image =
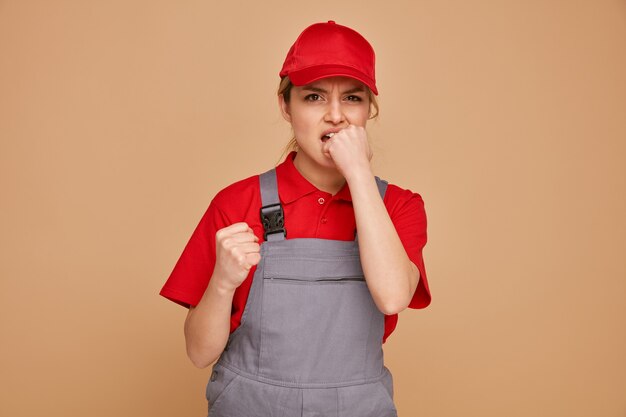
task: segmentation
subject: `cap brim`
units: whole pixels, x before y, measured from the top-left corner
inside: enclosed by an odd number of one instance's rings
[[[314,66],[303,69],[297,71],[293,71],[288,74],[289,78],[294,85],[299,86],[305,85],[324,78],[338,76],[342,76],[352,78],[362,82],[368,86],[376,96],[378,92],[374,81],[361,72],[351,67],[334,65],[332,66],[324,65],[326,66]]]

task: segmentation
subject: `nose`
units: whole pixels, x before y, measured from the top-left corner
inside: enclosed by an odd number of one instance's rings
[[[342,106],[340,99],[331,99],[328,103],[324,120],[331,123],[336,124],[340,123],[346,120],[344,112]]]

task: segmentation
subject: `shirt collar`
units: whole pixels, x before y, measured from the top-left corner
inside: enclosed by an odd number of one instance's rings
[[[284,203],[290,203],[308,194],[315,192],[323,192],[316,187],[305,178],[296,168],[293,161],[298,151],[291,151],[282,163],[276,166],[276,173],[279,186],[279,192],[280,200]],[[342,188],[332,197],[335,199],[340,199],[348,201],[352,201],[347,181]]]

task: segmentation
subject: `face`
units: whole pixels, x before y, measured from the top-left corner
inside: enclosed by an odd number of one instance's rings
[[[328,131],[336,132],[350,125],[355,125],[365,127],[369,116],[370,106],[369,98],[365,84],[357,80],[346,77],[331,77],[316,81],[304,86],[292,86],[289,104],[285,102],[283,96],[279,96],[279,102],[283,116],[292,126],[300,151],[297,158],[303,157],[308,158],[313,162],[327,168],[335,167],[332,159],[322,153],[323,141],[327,139],[323,137]]]

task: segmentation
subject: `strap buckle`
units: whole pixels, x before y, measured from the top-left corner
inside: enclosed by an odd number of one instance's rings
[[[265,230],[264,233],[264,240],[267,240],[267,235],[269,234],[282,232],[286,238],[286,230],[284,227],[284,212],[282,207],[279,203],[260,207],[260,212],[262,223]]]

